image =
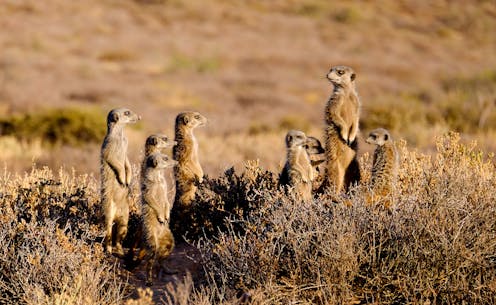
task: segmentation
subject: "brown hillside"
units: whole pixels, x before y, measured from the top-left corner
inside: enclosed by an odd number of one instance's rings
[[[433,146],[435,135],[454,129],[463,133],[467,139],[476,139],[488,149],[494,150],[495,116],[493,108],[496,96],[496,4],[491,1],[357,1],[293,0],[288,1],[170,0],[127,1],[105,0],[71,1],[58,0],[34,1],[9,1],[0,3],[0,102],[0,116],[8,120],[11,116],[59,107],[82,107],[92,109],[103,125],[106,112],[113,107],[125,105],[140,113],[144,121],[130,132],[132,161],[137,164],[143,141],[148,133],[160,131],[172,134],[173,118],[179,111],[193,109],[203,113],[211,120],[207,127],[197,132],[206,172],[215,175],[232,165],[239,166],[246,159],[260,159],[262,166],[278,171],[284,157],[283,135],[288,128],[298,128],[321,137],[322,111],[332,86],[323,78],[330,66],[337,64],[350,65],[358,71],[358,89],[363,102],[362,133],[381,125],[391,129],[396,138],[406,138],[411,145],[428,148]],[[0,138],[3,162],[15,170],[30,168],[32,161],[57,168],[64,164],[85,171],[97,171],[99,142],[45,146],[46,139],[37,140],[28,133],[21,137],[15,134]]]

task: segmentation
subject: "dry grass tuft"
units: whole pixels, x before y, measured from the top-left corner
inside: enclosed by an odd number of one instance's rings
[[[117,276],[118,267],[107,261],[100,243],[96,242],[101,234],[98,224],[98,212],[96,206],[98,195],[93,179],[86,176],[77,177],[62,171],[56,176],[47,168],[39,170],[33,169],[28,175],[11,177],[6,171],[0,179],[0,237],[2,241],[0,248],[0,303],[36,304],[119,304],[124,297],[127,284]]]

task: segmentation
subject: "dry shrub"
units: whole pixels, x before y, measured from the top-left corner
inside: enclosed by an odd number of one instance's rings
[[[89,177],[70,175],[61,170],[58,177],[46,168],[40,170],[34,169],[28,175],[12,177],[6,172],[0,179],[0,238],[2,242],[0,246],[0,303],[33,304],[118,304],[122,301],[127,284],[117,277],[115,266],[107,261],[100,243],[95,243],[101,232],[97,225],[98,215],[95,206],[97,195],[95,181]]]
[[[51,144],[67,144],[76,146],[80,146],[89,142],[100,142],[105,134],[106,128],[101,111],[95,108],[62,108],[58,109],[50,109],[37,113],[33,113],[0,118],[0,135],[10,135],[22,140],[32,140],[41,139]]]
[[[275,191],[277,188],[277,182],[274,174],[268,171],[264,171],[259,168],[251,167],[244,173],[240,175],[235,173],[234,167],[229,169],[221,176],[217,178],[204,177],[204,181],[199,187],[196,199],[192,206],[186,211],[180,210],[176,208],[172,210],[171,223],[171,227],[176,237],[185,237],[190,240],[196,241],[205,236],[210,237],[216,236],[219,231],[226,231],[226,219],[232,220],[230,225],[249,216],[252,211],[257,210],[262,206],[266,204],[267,199],[265,195],[266,192]],[[240,230],[244,231],[243,226],[236,226],[236,231]],[[247,163],[247,168],[251,163]]]
[[[333,203],[324,196],[310,205],[304,205],[276,190],[258,189],[255,184],[252,191],[267,199],[243,218],[232,218],[219,227],[224,229],[215,236],[205,238],[198,244],[204,256],[207,285],[213,303],[232,303],[244,293],[251,293],[253,302],[259,304],[303,303],[322,304],[369,303],[392,304],[463,304],[493,304],[496,300],[496,242],[496,223],[494,163],[473,145],[462,145],[457,134],[453,133],[438,139],[437,154],[432,157],[407,150],[404,142],[398,143],[402,161],[395,206],[390,210],[366,204],[366,186],[357,187],[348,197]],[[353,204],[349,207],[344,204],[345,200]]]
[[[477,149],[475,144],[463,145],[458,134],[451,133],[437,140],[437,152],[432,156],[409,150],[404,141],[397,142],[401,163],[395,196],[385,199],[396,202],[391,209],[368,204],[366,181],[341,198],[333,198],[324,193],[311,204],[304,204],[277,187],[276,175],[260,168],[257,162],[247,162],[245,171],[240,174],[231,169],[217,179],[206,179],[199,189],[197,200],[184,222],[176,221],[175,228],[181,235],[194,242],[202,253],[204,272],[201,282],[195,283],[190,277],[170,283],[161,299],[168,304],[238,304],[242,301],[254,304],[494,304],[496,300],[496,212],[496,185],[494,160]],[[57,176],[46,169],[34,170],[23,177],[14,177],[6,172],[0,177],[0,301],[35,304],[121,304],[128,285],[114,276],[118,267],[108,263],[99,244],[98,212],[94,205],[98,199],[97,184],[91,177],[68,175],[62,171]],[[148,290],[141,290],[137,299],[128,304],[149,304],[158,298]],[[362,170],[370,170],[370,158],[367,154],[361,161]]]

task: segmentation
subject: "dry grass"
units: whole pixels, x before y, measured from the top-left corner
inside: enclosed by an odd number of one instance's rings
[[[14,176],[7,172],[3,173],[0,183],[1,202],[0,207],[0,235],[2,242],[0,249],[0,303],[10,304],[118,304],[123,300],[127,284],[119,278],[117,267],[104,256],[102,246],[95,242],[100,236],[99,224],[98,194],[93,178],[85,176],[76,177],[74,173],[70,174],[61,171],[57,176],[47,169],[33,170],[24,176]]]
[[[496,254],[495,200],[496,188],[494,155],[485,155],[474,145],[462,145],[458,134],[451,133],[438,139],[436,153],[431,156],[407,148],[405,142],[400,141],[401,165],[392,209],[383,209],[380,201],[372,206],[367,203],[367,179],[347,196],[332,202],[325,194],[306,206],[277,187],[276,174],[260,168],[258,162],[247,162],[243,174],[232,170],[216,178],[208,178],[202,186],[188,226],[180,225],[185,235],[202,252],[203,276],[194,282],[191,276],[169,283],[165,291],[139,290],[134,299],[128,299],[127,292],[136,289],[121,276],[123,269],[102,253],[97,183],[93,178],[63,171],[55,174],[48,169],[35,169],[23,176],[17,176],[5,171],[0,178],[0,235],[3,241],[0,251],[0,296],[4,302],[15,302],[23,304],[121,304],[126,298],[129,304],[152,304],[159,301],[168,304],[237,304],[241,298],[252,304],[463,304],[493,304],[496,300]],[[364,171],[370,171],[370,157],[366,155],[360,160]]]

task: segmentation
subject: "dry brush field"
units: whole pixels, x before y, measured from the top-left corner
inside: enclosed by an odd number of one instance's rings
[[[0,180],[0,304],[238,304],[244,301],[257,304],[496,304],[496,185],[494,153],[496,146],[496,5],[491,1],[350,1],[294,0],[254,1],[112,0],[64,1],[7,0],[0,3],[0,160],[4,168]],[[174,116],[182,110],[198,110],[210,120],[207,126],[197,130],[202,163],[207,177],[201,188],[189,224],[182,229],[190,245],[182,244],[168,262],[179,269],[177,276],[166,276],[150,289],[144,289],[142,271],[128,272],[122,261],[103,253],[98,168],[99,148],[105,132],[105,113],[117,106],[129,107],[143,116],[140,123],[127,129],[136,178],[146,135],[161,132],[172,136]],[[389,128],[402,154],[394,208],[389,210],[367,205],[365,190],[371,165],[370,146],[361,141],[359,154],[365,182],[336,203],[326,193],[307,206],[278,189],[276,179],[285,159],[284,136],[288,129],[298,129],[322,138],[324,105],[333,87],[324,78],[331,65],[347,64],[357,70],[357,89],[362,100],[361,139],[375,127]],[[137,217],[138,185],[133,184],[133,217]]]

